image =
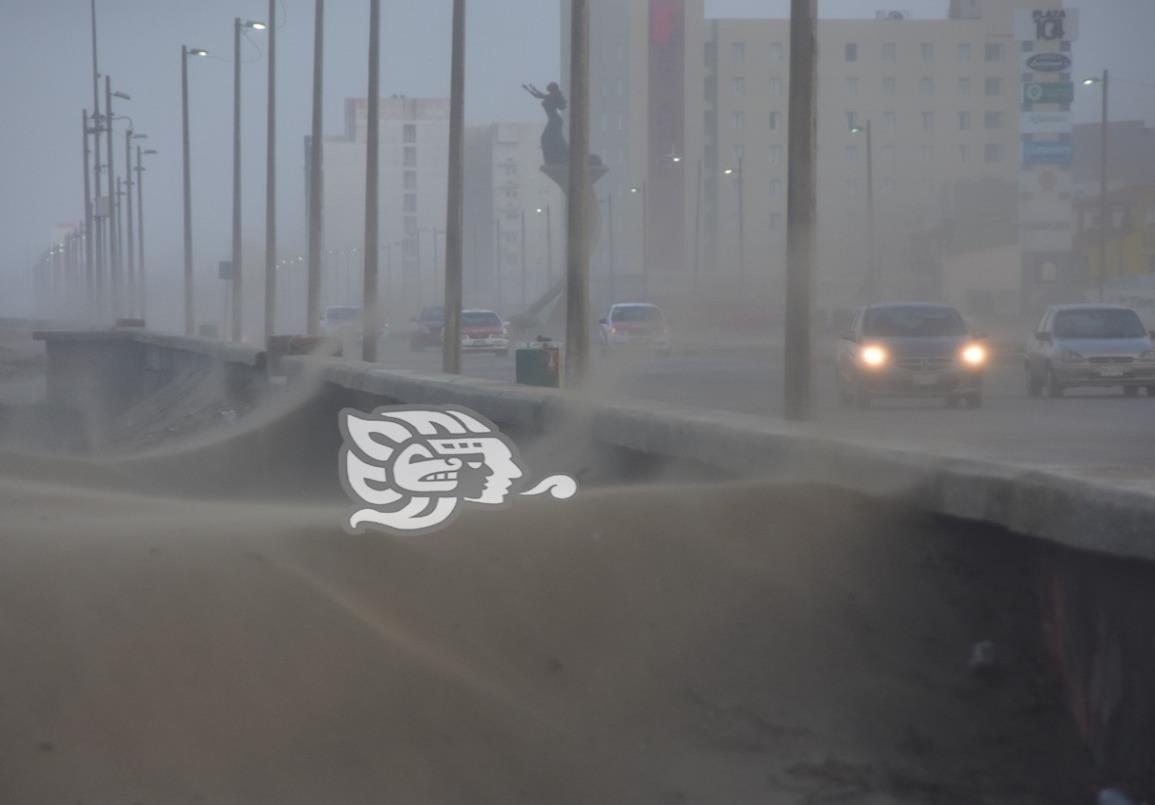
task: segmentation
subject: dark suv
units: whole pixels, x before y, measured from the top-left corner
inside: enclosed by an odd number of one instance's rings
[[[419,316],[412,320],[413,326],[410,341],[412,351],[419,351],[426,348],[436,348],[442,346],[444,325],[444,310],[442,306],[428,306],[423,308]]]

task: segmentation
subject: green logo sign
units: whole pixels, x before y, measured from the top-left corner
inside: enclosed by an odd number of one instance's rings
[[[1074,86],[1072,82],[1049,82],[1045,83],[1024,83],[1024,104],[1028,109],[1035,104],[1044,103],[1069,104],[1074,101]]]

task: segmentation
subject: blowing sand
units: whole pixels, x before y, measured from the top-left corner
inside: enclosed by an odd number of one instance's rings
[[[526,502],[513,510],[467,515],[441,534],[409,540],[341,533],[342,508],[183,500],[137,495],[124,477],[101,492],[74,465],[0,457],[0,803],[230,804],[401,803],[1073,803],[1086,801],[1085,761],[1046,680],[1021,547],[1006,537],[901,514],[823,489],[753,484],[584,492],[571,502]],[[966,669],[972,643],[995,640],[1004,674],[992,681],[975,680]]]

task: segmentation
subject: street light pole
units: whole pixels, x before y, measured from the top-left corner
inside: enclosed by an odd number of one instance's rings
[[[616,223],[613,212],[613,192],[608,192],[607,197],[608,218],[609,230],[608,234],[609,284],[609,303],[612,305],[616,300],[616,291],[615,287],[616,271],[615,238]]]
[[[444,305],[443,372],[455,374],[460,373],[460,314],[463,302],[464,200],[464,111],[465,89],[465,35],[466,13],[465,0],[454,0],[452,23],[449,152],[448,203],[446,226],[446,259],[444,281]]]
[[[739,277],[738,285],[740,293],[745,283],[746,267],[746,258],[744,230],[745,219],[744,210],[744,173],[743,158],[739,156],[737,175],[738,201]]]
[[[322,129],[323,79],[323,44],[324,0],[315,0],[314,49],[312,105],[309,177],[309,253],[306,314],[308,335],[315,336],[319,334],[320,312],[322,234],[321,215],[323,194],[321,161],[323,157]]]
[[[277,0],[268,0],[268,54],[267,123],[266,158],[266,218],[264,332],[266,347],[275,330],[277,279],[276,186],[276,6]]]
[[[552,235],[552,215],[551,206],[547,203],[546,208],[547,236],[547,291],[553,284],[553,258]]]
[[[131,146],[134,135],[132,127],[125,132],[125,204],[126,244],[125,255],[127,259],[127,280],[126,313],[134,314],[136,289],[134,242],[133,200],[132,196],[134,184],[131,154]]]
[[[137,181],[137,214],[138,218],[137,235],[138,257],[137,308],[140,318],[146,318],[147,280],[144,243],[143,188],[143,174],[145,170],[142,164],[142,152],[141,147],[137,145],[136,163]],[[143,154],[156,154],[156,150],[148,149]]]
[[[588,285],[589,251],[588,224],[590,212],[587,201],[591,193],[589,174],[589,55],[590,25],[588,0],[571,0],[570,80],[571,86],[570,146],[567,191],[567,258],[565,366],[567,383],[576,386],[583,381],[588,371],[589,360]]]
[[[92,247],[94,255],[93,271],[94,277],[94,315],[97,319],[103,315],[104,228],[101,206],[102,171],[100,145],[100,138],[102,123],[99,88],[99,81],[96,16],[96,7],[95,0],[90,0],[91,15],[92,65],[93,97],[92,129],[93,137],[93,176],[94,180],[93,195],[93,226],[89,233],[89,238],[94,240]]]
[[[521,292],[521,305],[523,309],[527,306],[527,270],[526,247],[526,219],[525,210],[522,209],[520,217],[521,230],[520,243]]]
[[[868,119],[863,126],[856,126],[850,129],[852,134],[866,134],[866,171],[868,259],[867,272],[866,294],[867,302],[872,304],[876,299],[877,279],[877,266],[875,240],[873,170],[872,122]]]
[[[241,187],[241,71],[240,48],[242,20],[238,17],[234,17],[233,123],[232,188],[231,288],[231,311],[230,334],[232,342],[242,341],[243,273],[241,247],[241,209],[240,205]]]
[[[109,216],[109,254],[112,306],[113,318],[119,317],[122,313],[122,278],[119,254],[119,225],[117,213],[118,200],[113,191],[115,172],[113,156],[113,119],[111,81],[110,77],[105,75],[105,120],[107,124],[106,153],[106,162],[108,169],[110,195]],[[115,193],[119,193],[118,185]]]
[[[195,334],[195,321],[192,229],[191,210],[191,189],[188,78],[188,55],[206,56],[208,52],[201,49],[190,49],[182,44],[181,51],[182,146],[183,200],[183,262],[185,334],[190,336]]]
[[[379,92],[380,0],[370,0],[366,170],[365,227],[362,303],[363,336],[362,360],[376,363],[379,334],[378,265],[379,258],[378,239],[379,216],[378,212],[379,194]]]
[[[697,159],[696,182],[695,228],[694,247],[694,287],[698,287],[700,274],[701,254],[700,242],[701,238],[701,213],[703,181],[702,170],[702,158]]]
[[[93,205],[91,196],[89,148],[89,124],[88,113],[86,109],[82,111],[82,134],[84,210],[85,219],[84,228],[85,291],[87,315],[91,321],[96,318],[93,254]]]
[[[1108,172],[1109,72],[1104,68],[1101,79],[1102,83],[1100,173],[1100,212],[1098,292],[1098,298],[1101,303],[1104,298],[1104,288],[1107,265],[1108,209],[1107,199],[1109,186]]]
[[[816,184],[815,151],[816,99],[816,34],[817,0],[791,0],[789,96],[789,135],[787,260],[785,328],[784,411],[787,419],[806,420],[811,416],[812,379],[811,372],[811,317],[815,236]]]

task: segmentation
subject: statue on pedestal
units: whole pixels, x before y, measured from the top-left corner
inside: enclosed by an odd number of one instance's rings
[[[569,147],[565,137],[561,112],[567,108],[566,99],[556,82],[551,82],[544,93],[532,84],[522,85],[527,92],[541,101],[548,118],[548,123],[541,136],[541,144],[545,165],[561,165],[568,164],[569,154]]]

